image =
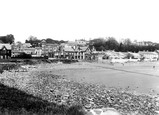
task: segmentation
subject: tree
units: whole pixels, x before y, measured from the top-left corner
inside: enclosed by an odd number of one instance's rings
[[[122,42],[119,44],[119,51],[124,51],[124,46]]]
[[[32,36],[29,36],[28,40],[31,41],[37,41],[38,40],[37,37],[30,35]]]
[[[132,44],[132,43],[130,39],[129,38],[125,38],[127,39],[124,39],[123,44],[127,46],[133,45]]]
[[[104,44],[105,46],[105,40],[102,38],[96,38],[94,39],[89,41],[89,45],[90,47],[94,46],[97,51],[100,51],[105,50]]]
[[[41,41],[42,40],[37,39],[37,37],[35,37],[31,35],[32,36],[29,36],[28,40],[25,41],[25,43],[29,43],[33,46],[31,47],[38,47],[40,45]]]
[[[59,44],[67,42],[63,40],[57,41],[59,40],[54,40],[50,38],[47,38],[46,41],[46,43]]]
[[[5,36],[0,36],[0,40],[4,43],[10,43],[10,44],[14,43],[15,38],[14,37],[12,34],[9,34]]]
[[[3,43],[2,39],[1,41],[0,39],[0,43]]]
[[[158,51],[159,49],[159,43],[157,43],[156,45],[155,43],[155,47]]]
[[[23,44],[19,41],[15,42],[18,44]]]
[[[106,45],[110,51],[111,50],[119,51],[119,44],[117,40],[113,37],[109,37],[105,43],[105,47]]]
[[[50,39],[52,38],[47,38],[46,41],[46,43],[55,43],[54,40]]]

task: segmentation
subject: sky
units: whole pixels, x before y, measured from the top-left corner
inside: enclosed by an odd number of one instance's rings
[[[9,34],[13,34],[15,38],[15,41],[19,41],[23,42],[31,36],[31,35],[36,37],[39,39],[51,38],[57,40],[66,40],[73,41],[76,39],[84,39],[88,40],[100,37],[114,37],[118,40],[125,38],[130,38],[133,42],[133,40],[142,41],[150,41],[159,43],[159,0],[0,0],[0,37]]]

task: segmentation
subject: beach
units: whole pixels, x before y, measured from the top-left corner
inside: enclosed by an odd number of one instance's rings
[[[158,92],[157,88],[159,80],[158,76],[158,72],[159,65],[158,67],[158,62],[146,63],[125,63],[124,65],[119,63],[112,65],[111,64],[82,62],[79,62],[70,64],[57,63],[53,63],[47,64],[49,63],[38,64],[34,66],[24,65],[28,68],[28,72],[24,72],[4,71],[0,76],[0,82],[8,86],[17,88],[18,89],[24,91],[37,97],[39,97],[50,102],[56,103],[60,105],[65,105],[70,107],[73,105],[80,105],[87,110],[97,109],[104,108],[108,108],[110,107],[115,109],[123,115],[130,113],[134,113],[144,115],[157,115],[156,111],[159,111]],[[152,67],[155,66],[155,68]]]
[[[130,90],[137,93],[156,94],[158,94],[159,92],[159,84],[158,86],[159,80],[159,62],[146,62],[142,63],[138,62],[140,63],[125,63],[124,66],[122,64],[118,63],[113,65],[101,63],[77,63],[69,65],[63,65],[58,64],[51,67],[49,69],[58,75],[66,76],[64,77],[66,78],[75,80],[79,82],[85,82],[99,84],[105,85],[109,87],[111,87],[122,88],[126,90]],[[155,68],[152,67],[155,66]]]

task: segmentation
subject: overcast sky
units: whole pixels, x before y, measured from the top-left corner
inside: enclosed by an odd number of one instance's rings
[[[50,38],[58,40],[68,40],[72,41],[72,40],[84,38],[87,40],[99,37],[114,37],[118,40],[122,38],[130,38],[131,40],[144,41],[142,40],[148,41],[159,42],[159,0],[0,0],[0,36],[9,34],[13,34],[16,41],[20,41],[24,42],[31,35],[35,36],[40,39]]]

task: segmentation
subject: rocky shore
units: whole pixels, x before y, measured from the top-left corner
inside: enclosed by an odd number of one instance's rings
[[[112,108],[122,115],[157,115],[157,111],[159,111],[159,103],[158,98],[157,96],[141,95],[130,92],[127,92],[121,89],[113,87],[107,87],[103,85],[92,84],[88,83],[80,83],[76,81],[70,80],[63,77],[55,74],[47,68],[51,68],[54,65],[37,65],[36,67],[30,68],[28,66],[28,71],[26,72],[5,71],[1,74],[0,75],[0,82],[11,87],[15,87],[28,93],[41,98],[50,102],[54,102],[60,105],[65,105],[69,107],[73,105],[81,105],[87,112],[87,114],[92,114],[94,113],[90,111],[93,111],[104,108]],[[67,66],[67,64],[65,65],[61,65],[60,69],[63,66]],[[71,68],[72,67],[68,65],[68,69],[69,67]],[[100,114],[103,112],[101,110]],[[98,115],[97,112],[96,115]],[[44,70],[49,70],[47,71]]]

